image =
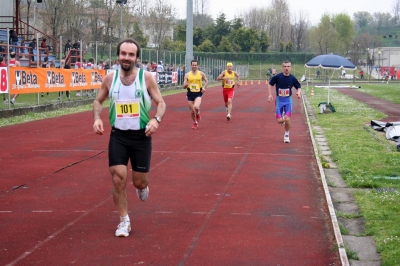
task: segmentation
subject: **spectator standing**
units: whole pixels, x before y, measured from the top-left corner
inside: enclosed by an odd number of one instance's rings
[[[4,62],[4,57],[2,56],[0,56],[0,67],[7,67],[7,66]],[[6,103],[9,101],[6,99],[5,93],[3,93],[3,102]]]
[[[35,37],[29,44],[29,54],[31,54],[31,61],[35,61],[34,58],[34,51],[36,48],[36,43],[37,39]]]
[[[25,54],[25,48],[26,44],[24,38],[21,42],[20,47],[21,45],[20,52],[21,55],[20,56],[21,59],[26,59]]]
[[[107,70],[109,70],[111,68],[110,64],[110,60],[108,59],[107,58],[104,65],[104,69]]]
[[[78,39],[73,45],[72,48],[78,50],[80,49],[80,41],[82,40]]]
[[[97,64],[97,69],[101,70],[105,69],[105,65],[103,59],[100,59],[98,66]]]
[[[151,63],[151,72],[157,72],[157,65],[153,60]]]
[[[46,42],[48,40],[45,38],[43,38],[41,43],[40,45],[41,51],[43,54],[47,54],[49,50]]]
[[[66,44],[65,43],[64,52],[65,57],[71,49],[72,47],[71,40],[68,40]]]
[[[145,60],[145,62],[144,60],[141,66],[142,69],[146,71],[148,71],[148,61]]]
[[[157,66],[157,72],[163,72],[164,71],[164,67],[162,61],[159,61],[159,62]]]
[[[20,62],[19,61],[14,58],[16,58],[16,54],[15,52],[11,52],[10,55],[9,66],[12,67],[18,67],[20,66]],[[20,94],[15,94],[11,96],[13,98],[10,101],[11,104],[14,104],[16,99],[19,95]]]
[[[59,67],[57,67],[61,69],[65,68],[65,60],[61,60],[60,63]],[[63,93],[63,91],[59,91],[59,94],[58,99],[61,100],[61,97]],[[66,91],[66,94],[69,99],[69,91]]]
[[[10,37],[10,42],[9,42],[12,46],[12,48],[11,48],[13,52],[16,52],[17,51],[18,41],[19,41],[18,36],[16,32],[17,31],[11,30],[9,31]]]
[[[115,60],[114,63],[111,68],[112,69],[116,70],[120,68],[120,65],[118,60]]]
[[[362,69],[359,73],[361,81],[362,80],[364,79],[364,72]]]

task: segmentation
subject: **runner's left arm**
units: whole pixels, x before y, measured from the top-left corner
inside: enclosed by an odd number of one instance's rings
[[[155,116],[162,118],[164,116],[166,109],[166,105],[160,92],[156,82],[154,78],[151,74],[150,72],[145,72],[145,80],[147,85],[147,89],[151,97],[157,106]],[[146,135],[148,136],[152,134],[158,129],[159,123],[155,118],[151,118],[148,124],[148,128],[146,130]]]
[[[239,88],[241,84],[241,81],[239,75],[236,73],[238,72],[234,72],[235,75],[238,83],[237,84],[238,89]]]
[[[205,92],[206,87],[207,89],[208,84],[208,80],[206,76],[203,72],[201,72],[202,78],[204,82],[203,87],[203,92]]]

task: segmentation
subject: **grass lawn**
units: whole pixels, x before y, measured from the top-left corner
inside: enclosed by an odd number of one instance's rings
[[[320,114],[316,113],[316,125],[320,126],[323,130],[332,152],[331,157],[337,165],[341,175],[349,187],[360,188],[354,195],[362,216],[366,222],[366,229],[365,234],[374,238],[382,260],[382,265],[400,265],[400,153],[396,151],[395,142],[386,140],[382,134],[373,130],[368,126],[371,120],[379,120],[386,116],[363,103],[358,102],[349,97],[339,93],[335,90],[331,89],[330,99],[336,110],[336,113]],[[400,87],[390,84],[379,84],[363,85],[361,90],[369,94],[394,102],[399,103]],[[319,103],[327,100],[327,89],[318,88],[314,90],[315,96],[308,97],[313,107],[317,109]]]

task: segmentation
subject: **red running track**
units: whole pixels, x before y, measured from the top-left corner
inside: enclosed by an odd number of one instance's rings
[[[98,136],[92,132],[92,113],[87,112],[0,128],[1,153],[0,212],[0,265],[242,265],[340,265],[340,260],[329,214],[319,175],[301,100],[295,99],[290,145],[283,143],[284,128],[276,123],[272,104],[267,103],[265,85],[249,85],[236,89],[231,122],[227,121],[220,87],[207,90],[203,98],[200,127],[193,131],[184,93],[165,97],[167,112],[153,140],[153,154],[150,181],[150,198],[142,203],[136,196],[134,188],[130,183],[128,190],[132,228],[131,235],[126,238],[116,238],[114,234],[119,218],[112,201],[110,175],[108,171],[107,151],[108,135]],[[109,130],[106,109],[102,116]]]

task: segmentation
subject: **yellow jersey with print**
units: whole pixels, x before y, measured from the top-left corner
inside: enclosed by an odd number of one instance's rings
[[[197,71],[196,74],[193,74],[193,73],[191,70],[188,75],[188,84],[189,82],[188,90],[191,92],[200,92],[202,89],[203,84],[202,83],[202,77],[200,71]]]
[[[225,80],[222,80],[222,84],[224,89],[232,89],[235,84],[235,72],[233,71],[232,70],[230,74],[227,70],[224,74]]]

